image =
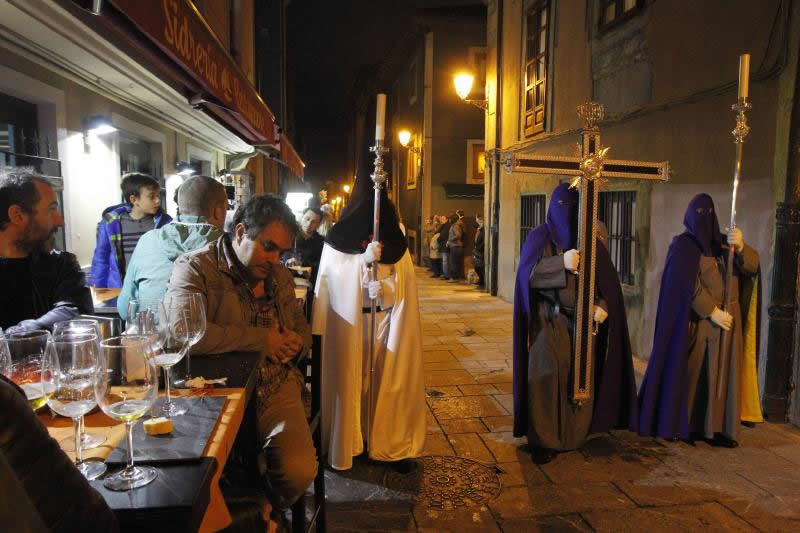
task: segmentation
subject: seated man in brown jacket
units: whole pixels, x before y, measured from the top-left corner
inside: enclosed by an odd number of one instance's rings
[[[207,323],[205,335],[192,349],[193,353],[212,354],[236,351],[257,351],[263,354],[257,391],[258,435],[264,446],[266,461],[266,479],[273,508],[286,509],[303,494],[316,475],[317,461],[301,398],[303,379],[295,364],[297,358],[306,356],[311,343],[310,329],[302,309],[296,302],[292,275],[279,261],[281,254],[291,248],[298,226],[293,213],[280,198],[268,194],[254,197],[235,214],[233,235],[225,234],[216,241],[178,258],[175,262],[167,290],[167,297],[199,292],[205,296]]]

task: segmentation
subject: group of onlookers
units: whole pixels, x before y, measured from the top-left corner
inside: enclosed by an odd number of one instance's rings
[[[464,211],[459,209],[452,215],[435,215],[427,219],[424,228],[423,247],[427,254],[423,254],[423,259],[432,274],[432,278],[438,278],[455,283],[466,280],[465,269],[464,252],[468,241],[473,240],[474,246],[472,256],[475,275],[475,282],[479,289],[484,289],[484,234],[482,213],[476,216],[476,227],[473,239],[469,228],[465,221]]]
[[[317,210],[306,210],[300,228],[290,208],[278,196],[256,195],[235,212],[230,233],[223,232],[228,204],[224,186],[211,177],[195,176],[184,181],[177,193],[179,213],[174,221],[161,210],[159,182],[144,174],[131,174],[122,179],[123,203],[106,208],[97,229],[97,242],[88,283],[97,287],[122,287],[117,306],[121,318],[126,319],[130,300],[157,300],[189,293],[200,293],[206,305],[207,325],[205,336],[192,348],[192,352],[211,354],[235,351],[259,351],[264,357],[258,370],[257,427],[263,444],[264,484],[276,513],[294,503],[317,474],[317,462],[300,395],[303,381],[297,363],[308,355],[311,342],[310,328],[303,310],[297,302],[293,277],[280,261],[282,255],[296,246],[302,262],[318,263],[322,240],[315,230],[323,215]],[[29,169],[5,169],[0,175],[0,284],[0,326],[10,334],[39,329],[52,329],[53,323],[93,312],[92,297],[75,255],[53,249],[53,236],[64,224],[53,188]],[[6,459],[11,469],[24,476],[29,465],[15,463],[13,454],[7,456],[9,440],[0,438],[0,467]],[[0,412],[17,403],[13,390],[4,396]],[[2,386],[15,388],[9,381]]]

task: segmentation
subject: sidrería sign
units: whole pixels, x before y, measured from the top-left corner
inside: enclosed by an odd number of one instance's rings
[[[113,5],[128,18],[149,38],[174,61],[180,65],[200,84],[223,105],[235,111],[249,126],[258,142],[275,142],[274,116],[235,62],[217,39],[193,4],[187,0],[160,0],[156,2],[136,0],[109,0]]]

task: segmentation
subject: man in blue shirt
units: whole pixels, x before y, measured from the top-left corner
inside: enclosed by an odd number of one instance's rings
[[[152,301],[163,299],[175,259],[182,254],[195,250],[215,241],[221,236],[227,209],[227,195],[223,185],[212,178],[204,176],[194,176],[185,181],[178,190],[178,200],[179,214],[176,221],[146,233],[140,238],[132,256],[126,272],[122,289],[117,301],[118,312],[123,319],[127,319],[128,303],[132,300]]]

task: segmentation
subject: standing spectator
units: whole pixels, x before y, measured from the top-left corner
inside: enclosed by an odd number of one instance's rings
[[[164,297],[174,261],[182,254],[195,250],[215,241],[221,236],[227,210],[227,196],[224,186],[213,178],[205,176],[193,176],[185,181],[177,190],[178,215],[176,220],[158,229],[145,233],[138,242],[127,269],[122,289],[117,301],[118,313],[123,320],[127,320],[128,303],[132,300],[155,301]]]
[[[473,251],[473,263],[477,278],[477,287],[482,290],[485,288],[484,271],[485,273],[485,248],[484,250],[485,243],[483,214],[479,213],[476,216],[477,229],[475,237],[475,241]]]
[[[325,237],[330,229],[334,224],[332,216],[332,209],[329,204],[325,204],[320,207],[320,211],[322,212],[322,219],[318,228],[317,231],[322,237]]]
[[[129,173],[122,179],[121,186],[124,203],[107,208],[103,213],[97,229],[97,242],[91,269],[91,284],[96,287],[113,288],[121,287],[128,264],[139,239],[147,231],[161,227],[171,221],[171,217],[161,210],[160,187],[157,181],[148,175],[137,173]]]
[[[423,264],[430,270],[432,270],[432,266],[429,251],[429,246],[430,240],[434,232],[436,225],[435,216],[433,217],[427,217],[424,224],[422,255]]]
[[[450,272],[449,249],[447,244],[451,223],[458,218],[454,215],[448,216],[446,215],[442,215],[442,225],[440,229],[438,240],[438,247],[442,257],[442,274],[441,279],[446,280],[450,279]]]
[[[0,327],[12,333],[38,329],[50,329],[55,322],[71,319],[82,313],[93,313],[91,294],[85,283],[85,278],[74,254],[52,250],[52,238],[58,229],[64,226],[64,221],[59,211],[56,194],[46,180],[22,169],[0,172],[0,284],[3,288],[0,292]]]
[[[256,389],[256,423],[266,465],[264,479],[273,511],[288,509],[304,492],[316,475],[318,465],[301,395],[303,380],[295,362],[308,354],[311,341],[310,329],[301,307],[297,305],[292,274],[280,262],[281,254],[290,249],[298,228],[294,214],[278,196],[258,194],[235,212],[233,234],[224,234],[216,241],[179,257],[175,262],[167,290],[168,298],[200,293],[206,306],[207,326],[204,336],[192,349],[193,353],[215,354],[236,351],[258,351],[264,356],[258,370]]]
[[[439,278],[442,274],[442,255],[439,249],[439,236],[442,225],[441,217],[437,215],[434,218],[434,228],[432,232],[428,243],[430,254],[430,264],[431,266],[432,278]]]
[[[465,213],[461,210],[457,210],[456,215],[452,218],[447,243],[449,251],[449,265],[450,271],[449,276],[451,282],[458,282],[464,279],[464,237],[465,233],[463,219]]]

